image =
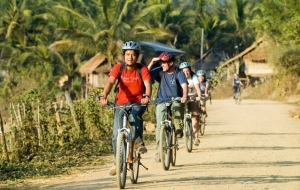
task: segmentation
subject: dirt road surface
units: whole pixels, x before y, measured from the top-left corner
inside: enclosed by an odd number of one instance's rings
[[[220,190],[245,189],[261,190],[270,189],[295,189],[300,190],[300,119],[290,118],[288,112],[294,108],[289,105],[273,101],[251,100],[243,100],[241,105],[235,105],[232,99],[225,100],[213,100],[212,105],[208,105],[208,112],[207,125],[205,134],[201,139],[200,146],[194,148],[192,153],[187,153],[184,147],[183,140],[180,138],[180,149],[178,153],[176,166],[171,167],[169,171],[164,171],[160,163],[155,163],[154,158],[155,152],[153,144],[147,146],[148,150],[147,154],[143,155],[142,162],[150,170],[140,169],[140,176],[137,184],[130,184],[129,175],[125,189],[183,189],[187,190],[194,189],[216,189]],[[116,177],[109,176],[108,173],[111,163],[98,168],[82,172],[68,176],[62,176],[49,179],[45,179],[26,181],[27,185],[38,187],[40,189],[63,190],[72,189],[76,190],[97,189],[116,189]]]

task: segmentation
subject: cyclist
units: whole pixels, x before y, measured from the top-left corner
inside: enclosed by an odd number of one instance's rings
[[[182,123],[184,115],[184,104],[187,100],[188,92],[188,82],[183,72],[179,68],[175,66],[175,54],[171,52],[162,52],[159,56],[152,59],[148,66],[149,71],[153,65],[159,61],[161,65],[157,67],[150,71],[152,79],[160,83],[158,91],[156,100],[158,103],[156,107],[156,122],[157,120],[156,129],[156,154],[155,161],[160,163],[159,146],[160,131],[161,127],[160,126],[164,116],[165,104],[162,102],[169,101],[174,97],[181,97],[181,103],[173,102],[171,108],[174,120],[174,124],[176,129],[175,131],[176,135],[180,135],[182,138],[183,132],[182,127]]]
[[[141,51],[141,47],[137,42],[133,41],[129,41],[123,44],[122,48],[125,64],[124,70],[120,74],[120,70],[123,63],[119,63],[114,66],[110,72],[108,81],[105,86],[103,93],[103,96],[100,100],[101,104],[106,105],[108,102],[107,98],[114,84],[119,80],[119,89],[116,96],[116,105],[123,105],[135,103],[139,102],[142,104],[148,104],[151,94],[152,89],[151,84],[151,78],[150,73],[148,69],[145,65],[140,65],[141,76],[139,73],[137,66],[137,60]],[[129,122],[132,127],[133,140],[140,153],[146,153],[147,151],[142,139],[143,135],[143,121],[142,116],[146,110],[146,106],[142,106],[138,107],[133,107],[131,112],[129,116]],[[114,159],[116,156],[116,145],[118,130],[120,127],[119,123],[122,123],[122,117],[124,113],[119,109],[121,108],[116,108],[114,115],[114,121],[112,139],[112,145],[114,153]],[[109,175],[116,175],[116,168],[115,163],[110,170]],[[147,96],[143,96],[144,93]]]
[[[200,143],[200,140],[198,136],[199,126],[198,119],[199,121],[198,115],[199,117],[199,102],[201,98],[201,92],[199,83],[200,83],[196,74],[191,70],[191,66],[189,62],[182,62],[179,67],[184,73],[188,81],[189,94],[187,94],[191,97],[193,97],[197,96],[196,98],[197,102],[189,102],[188,107],[188,108],[192,115],[192,123],[195,140],[194,143],[197,147]]]
[[[235,95],[237,92],[238,88],[240,88],[240,86],[244,86],[240,79],[239,80],[239,76],[236,72],[234,75],[233,84],[233,90],[234,94],[233,95],[233,99],[235,99]]]
[[[200,104],[201,108],[203,111],[204,117],[207,117],[208,116],[206,110],[206,101],[208,100],[209,94],[210,83],[209,82],[206,78],[206,74],[205,70],[198,70],[197,73],[196,73],[200,82],[200,84],[201,94],[204,95],[202,99],[201,97]]]

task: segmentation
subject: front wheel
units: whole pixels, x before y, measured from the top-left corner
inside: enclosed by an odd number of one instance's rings
[[[161,162],[164,170],[169,170],[170,164],[171,151],[170,150],[170,127],[167,125],[163,125],[161,126],[160,139],[160,150]]]
[[[126,158],[127,152],[127,147],[126,136],[127,136],[126,132],[122,132],[118,135],[117,139],[117,143],[116,158],[116,166],[117,184],[119,189],[125,189],[127,170],[127,162]]]
[[[178,144],[176,135],[175,134],[175,128],[174,126],[172,132],[172,138],[171,136],[172,140],[171,148],[172,146],[171,153],[171,165],[174,166],[175,166],[176,162],[176,156],[177,148]]]
[[[133,159],[131,165],[130,163],[131,175],[131,183],[136,184],[138,180],[139,171],[140,159],[140,153],[138,153],[135,149],[134,147],[133,149]]]
[[[202,110],[200,116],[199,129],[200,127],[199,131],[201,136],[203,136],[205,132],[205,128],[206,124],[205,115],[204,117],[203,112]]]
[[[184,136],[185,146],[188,153],[192,152],[193,140],[193,134],[192,123],[190,118],[185,118],[184,121]]]

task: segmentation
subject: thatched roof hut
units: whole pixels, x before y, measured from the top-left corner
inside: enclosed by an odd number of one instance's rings
[[[212,48],[204,54],[203,57],[195,62],[194,67],[195,71],[199,70],[201,69],[206,71],[207,73],[207,78],[211,78],[210,73],[210,71],[216,71],[216,68],[219,67],[220,63],[226,60],[226,55],[224,51],[218,48]]]
[[[236,65],[242,65],[240,64],[244,63],[245,67],[243,71],[245,74],[249,76],[249,75],[257,77],[272,75],[273,73],[273,68],[268,62],[268,55],[269,57],[268,50],[271,46],[270,42],[264,40],[264,38],[260,38],[254,43],[249,47],[239,54],[223,63],[220,67],[227,67],[231,65],[232,64],[239,63]],[[239,67],[238,66],[239,71],[241,71]]]
[[[111,69],[111,68],[110,64],[109,64],[106,56],[101,53],[97,53],[96,55],[89,60],[83,65],[81,66],[79,70],[82,75],[85,75],[86,79],[86,85],[91,87],[94,88],[102,88],[104,87],[106,83],[108,78],[107,75]]]

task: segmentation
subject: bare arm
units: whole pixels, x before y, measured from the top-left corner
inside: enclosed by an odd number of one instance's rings
[[[152,88],[151,81],[149,80],[145,80],[144,82],[143,80],[146,89],[145,90],[145,94],[149,96],[147,96],[142,98],[141,103],[143,104],[147,104],[149,101],[151,97],[152,92]]]
[[[198,97],[196,99],[198,102],[201,98],[201,94],[200,83],[196,83],[198,84],[195,84],[195,88],[197,92]]]
[[[106,105],[108,103],[107,98],[107,97],[111,91],[111,90],[117,79],[111,76],[108,79],[108,80],[103,91],[103,96],[100,101],[102,105]]]
[[[205,96],[208,97],[208,90],[210,85],[211,84],[207,83],[205,89]]]
[[[159,59],[158,57],[154,57],[151,61],[148,66],[148,69],[151,70],[151,69],[156,62],[160,60]]]
[[[183,97],[181,99],[181,103],[185,103],[187,99],[188,95],[188,84],[187,83],[183,83],[182,85],[181,83],[181,86],[183,90]]]

